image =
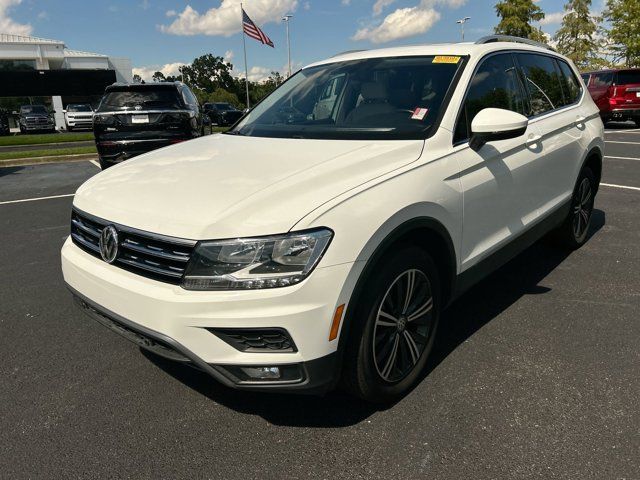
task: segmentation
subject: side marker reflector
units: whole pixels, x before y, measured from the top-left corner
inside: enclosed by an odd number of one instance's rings
[[[329,337],[329,341],[333,341],[337,338],[341,321],[343,314],[345,304],[342,304],[336,308],[334,315],[330,332]]]

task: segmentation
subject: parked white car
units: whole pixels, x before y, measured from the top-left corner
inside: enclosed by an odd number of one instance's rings
[[[64,112],[66,127],[67,131],[72,131],[79,128],[88,129],[92,129],[94,112],[90,104],[68,104]]]
[[[262,102],[227,134],[209,136],[145,154],[93,177],[77,190],[73,205],[71,235],[62,248],[63,277],[83,309],[95,319],[154,353],[195,366],[227,386],[244,389],[324,392],[341,382],[351,393],[371,401],[389,401],[407,392],[428,364],[441,311],[469,287],[551,230],[562,247],[574,249],[588,239],[592,211],[601,176],[604,141],[600,115],[571,61],[548,48],[515,38],[489,37],[472,44],[427,45],[345,53],[305,67]]]

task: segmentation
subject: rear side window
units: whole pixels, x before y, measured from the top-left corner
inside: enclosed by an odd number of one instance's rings
[[[578,80],[569,65],[562,60],[558,60],[557,63],[560,69],[560,79],[564,96],[564,105],[570,105],[579,101],[582,89]]]
[[[471,81],[465,101],[458,120],[454,137],[454,142],[464,141],[470,137],[471,123],[474,117],[484,108],[500,108],[524,114],[526,113],[525,100],[513,59],[512,53],[494,55],[483,61]]]
[[[517,54],[518,61],[522,69],[530,99],[530,109],[529,116],[534,116],[546,113],[563,105],[564,101],[562,93],[562,89],[558,72],[553,58],[545,55],[531,54]]]
[[[190,89],[185,87],[182,91],[183,97],[184,102],[189,105],[196,106],[198,105],[198,102],[195,96],[191,91]]]
[[[618,72],[617,71],[616,85],[640,84],[640,70],[623,70]]]
[[[605,88],[610,86],[613,82],[613,72],[604,72],[602,73],[593,74],[591,86],[598,88]]]
[[[582,74],[581,76],[585,84],[585,85],[589,85],[590,74]]]

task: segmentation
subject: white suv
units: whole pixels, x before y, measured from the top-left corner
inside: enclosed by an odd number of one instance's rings
[[[63,277],[83,309],[98,321],[154,353],[195,366],[227,386],[246,389],[323,392],[341,383],[353,393],[371,401],[388,401],[408,391],[428,363],[440,314],[460,293],[551,230],[563,246],[575,249],[585,242],[601,174],[604,143],[600,114],[570,61],[547,48],[520,39],[488,37],[473,44],[415,46],[345,53],[304,68],[258,105],[227,134],[209,136],[148,153],[93,177],[78,189],[73,205],[71,235],[62,248]]]

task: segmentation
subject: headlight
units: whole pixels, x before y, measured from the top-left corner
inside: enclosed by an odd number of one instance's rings
[[[333,235],[333,231],[326,229],[315,230],[268,237],[204,242],[198,243],[186,271],[182,286],[189,290],[230,290],[271,288],[289,286],[300,282],[309,275],[324,253]]]

